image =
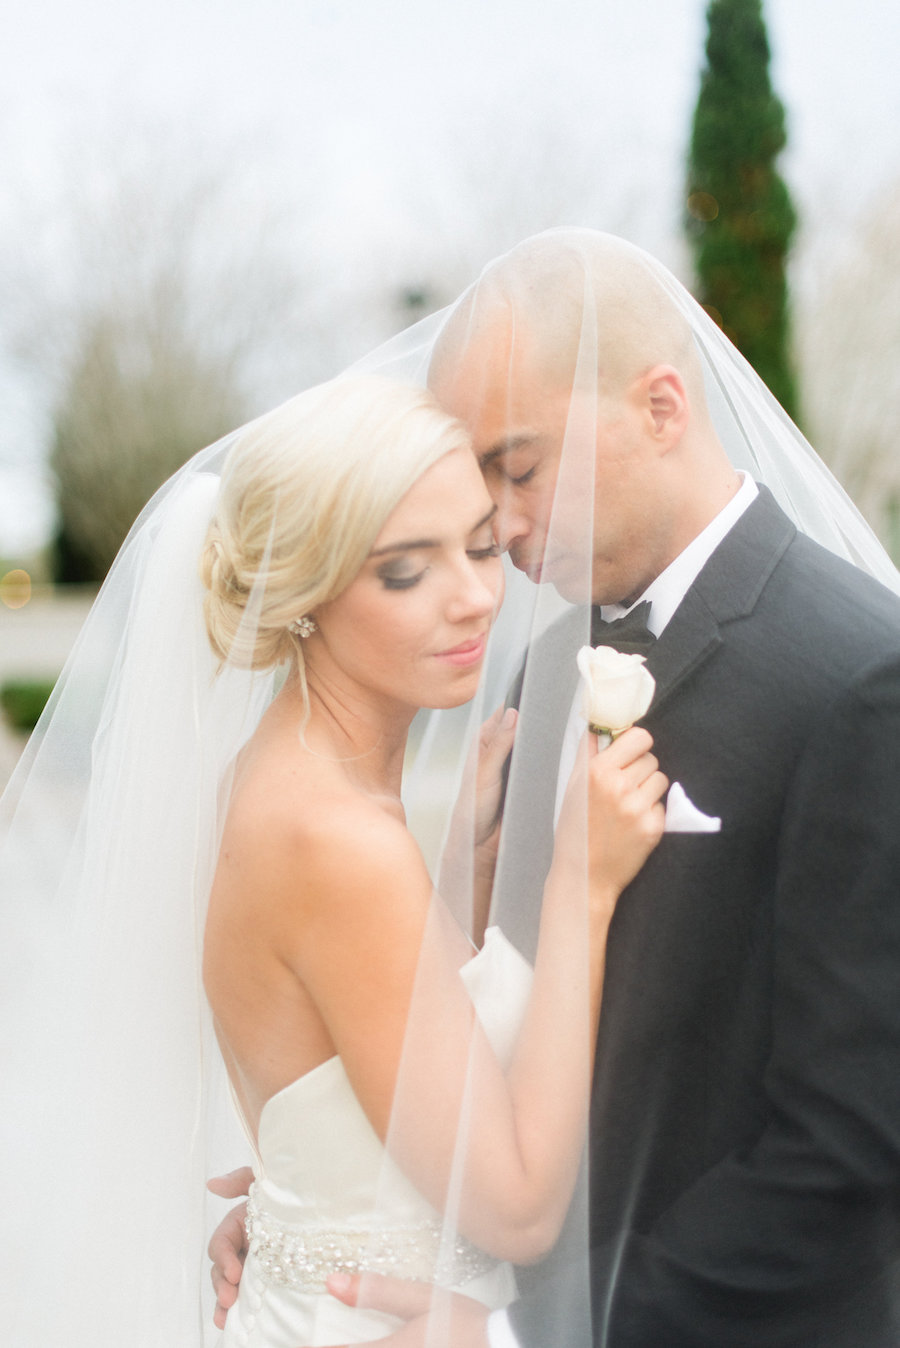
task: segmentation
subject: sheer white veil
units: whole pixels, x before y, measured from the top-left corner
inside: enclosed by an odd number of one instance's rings
[[[56,1344],[173,1348],[215,1341],[205,1246],[222,1209],[207,1201],[205,1179],[245,1160],[202,990],[200,964],[204,918],[233,760],[273,695],[279,671],[251,672],[213,656],[206,637],[198,562],[232,436],[199,454],[157,494],[135,524],[96,602],[44,715],[0,803],[0,927],[3,1111],[0,1151],[5,1208],[0,1253],[6,1305],[0,1311],[4,1341],[17,1348]],[[439,362],[461,358],[481,303],[505,305],[522,332],[535,323],[535,296],[546,274],[567,295],[572,389],[597,394],[603,278],[613,274],[625,295],[637,272],[646,275],[692,336],[716,430],[734,463],[765,483],[800,529],[900,592],[899,574],[852,503],[741,357],[668,271],[631,244],[587,230],[560,230],[532,239],[489,266],[460,300],[385,344],[349,371],[427,385]],[[480,693],[474,703],[453,713],[423,714],[412,735],[405,789],[408,816],[435,877],[439,871],[454,799],[465,782],[466,751],[481,721],[502,699],[529,647],[537,653],[520,698],[521,724],[549,720],[538,700],[540,651],[534,640],[567,607],[548,586],[535,587],[509,568],[509,597],[494,633]],[[553,838],[540,837],[528,855],[502,850],[493,920],[530,956],[538,938],[540,882],[528,897],[516,877],[524,871],[540,879]],[[575,1271],[564,1308],[578,1340],[588,1334],[586,1183],[581,1179],[564,1241],[550,1263]],[[553,746],[539,739],[531,757],[512,764],[506,811],[535,789],[534,774],[555,781]],[[585,425],[570,425],[560,466],[563,477],[581,470]],[[445,1304],[436,1299],[430,1344],[446,1344]],[[414,1108],[415,1082],[400,1076],[397,1107]],[[588,489],[583,485],[585,539],[592,529]],[[448,1240],[454,1237],[454,1195],[446,1214]],[[461,1158],[467,1137],[464,1108],[458,1125]],[[256,622],[252,595],[246,623]]]
[[[217,669],[201,620],[202,587],[196,565],[216,496],[222,447],[213,449],[170,483],[135,526],[85,625],[51,703],[3,798],[2,850],[3,1052],[6,1094],[1,1145],[9,1219],[3,1222],[2,1259],[12,1307],[4,1318],[8,1342],[199,1343],[206,1229],[204,1186],[214,1156],[223,1164],[239,1146],[222,1089],[224,1083],[199,977],[205,900],[216,856],[219,799],[230,762],[270,696],[272,676]],[[100,1279],[116,1293],[99,1294]]]

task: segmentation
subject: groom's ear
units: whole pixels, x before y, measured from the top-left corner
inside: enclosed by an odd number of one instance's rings
[[[639,377],[631,388],[647,430],[661,453],[665,453],[679,442],[688,425],[690,417],[690,404],[682,377],[674,367],[666,365],[656,365]]]

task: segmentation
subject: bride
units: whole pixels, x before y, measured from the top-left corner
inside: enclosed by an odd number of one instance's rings
[[[665,785],[644,730],[628,731],[603,755],[587,742],[562,807],[533,966],[487,921],[503,764],[513,739],[515,713],[489,717],[480,736],[481,755],[447,835],[439,894],[406,822],[400,791],[408,733],[418,708],[454,709],[475,697],[504,583],[488,496],[465,432],[424,390],[373,377],[349,377],[306,392],[191,463],[140,520],[96,607],[50,711],[4,801],[4,937],[18,971],[3,1008],[22,1030],[4,1055],[15,1106],[3,1134],[12,1222],[2,1252],[12,1294],[3,1313],[15,1348],[45,1343],[199,1344],[209,1315],[198,1299],[205,1217],[196,1210],[202,1179],[230,1149],[216,1064],[224,1058],[232,1096],[257,1159],[248,1220],[250,1253],[224,1342],[272,1348],[371,1340],[397,1322],[338,1304],[324,1289],[328,1274],[371,1270],[436,1282],[499,1308],[516,1295],[511,1265],[537,1261],[556,1241],[576,1183],[608,929],[617,898],[660,838]],[[201,974],[222,1059],[214,1053],[200,983]]]

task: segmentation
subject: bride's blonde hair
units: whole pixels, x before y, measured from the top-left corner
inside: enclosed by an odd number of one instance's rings
[[[259,670],[290,662],[303,673],[302,641],[288,628],[290,623],[340,594],[355,577],[390,513],[417,479],[444,454],[471,443],[463,425],[442,411],[427,390],[372,376],[352,376],[314,387],[248,425],[239,435],[224,464],[218,497],[201,558],[200,573],[208,592],[204,600],[207,631],[212,648],[222,660]]]

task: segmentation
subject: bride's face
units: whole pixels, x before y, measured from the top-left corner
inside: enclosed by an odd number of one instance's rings
[[[494,508],[473,454],[466,448],[447,453],[423,474],[393,510],[356,578],[338,598],[317,608],[315,615],[319,630],[309,645],[309,673],[328,678],[328,672],[384,698],[410,707],[452,707],[470,699],[476,691],[491,623],[503,597],[503,569],[493,531]]]

